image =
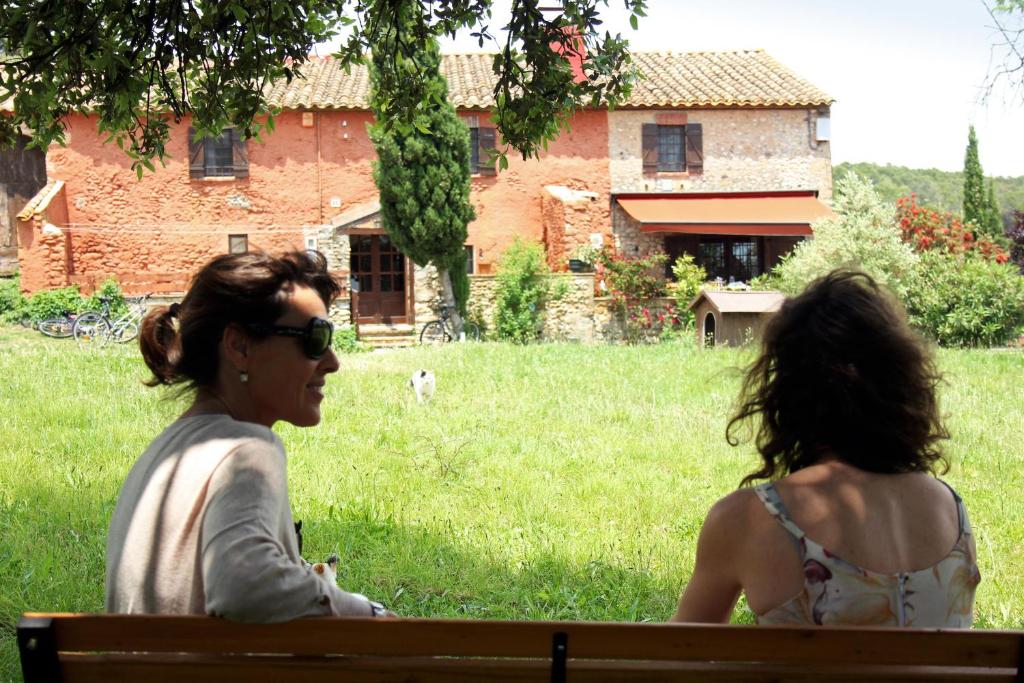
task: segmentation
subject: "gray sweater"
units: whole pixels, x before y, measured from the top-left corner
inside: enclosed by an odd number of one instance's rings
[[[237,421],[226,415],[200,415],[177,420],[153,441],[130,471],[119,496],[108,534],[106,560],[106,611],[114,613],[139,614],[209,614],[246,622],[278,622],[311,615],[370,615],[367,599],[332,586],[301,564],[288,497],[285,452],[280,439],[265,426]]]

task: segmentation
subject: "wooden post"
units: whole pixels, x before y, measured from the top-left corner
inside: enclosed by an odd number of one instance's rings
[[[56,683],[61,680],[60,664],[52,618],[28,617],[20,617],[17,628],[17,637],[24,683]]]

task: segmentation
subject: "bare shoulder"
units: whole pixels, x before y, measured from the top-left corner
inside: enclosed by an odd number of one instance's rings
[[[745,531],[749,529],[752,522],[758,519],[757,511],[761,505],[754,491],[748,488],[743,488],[732,492],[720,499],[710,508],[705,523],[705,528],[718,532]]]

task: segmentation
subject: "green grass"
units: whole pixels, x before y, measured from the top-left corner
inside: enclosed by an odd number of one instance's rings
[[[752,447],[729,448],[722,437],[747,353],[740,351],[695,352],[680,345],[641,347],[550,345],[523,347],[485,344],[345,356],[341,371],[330,378],[322,425],[312,429],[278,428],[288,450],[294,516],[304,521],[306,554],[318,558],[336,550],[342,558],[338,583],[383,600],[401,615],[524,619],[663,620],[669,617],[692,567],[697,532],[710,503],[732,489],[757,460]],[[0,644],[0,680],[18,679],[14,626],[21,611],[97,611],[102,609],[105,531],[124,474],[149,441],[179,413],[183,405],[141,385],[145,370],[134,349],[121,347],[93,354],[25,330],[0,327]],[[1021,444],[1024,354],[1006,351],[941,352],[953,468],[947,478],[965,498],[975,527],[983,581],[977,594],[976,624],[985,628],[1024,628],[1024,455]],[[417,405],[406,380],[417,367],[433,368],[438,378],[438,393],[431,404]],[[749,621],[752,615],[741,607],[736,620]]]

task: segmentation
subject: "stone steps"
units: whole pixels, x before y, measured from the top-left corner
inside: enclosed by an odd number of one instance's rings
[[[418,342],[415,326],[407,324],[360,324],[358,328],[358,335],[361,342],[375,348],[389,348],[415,346]]]

